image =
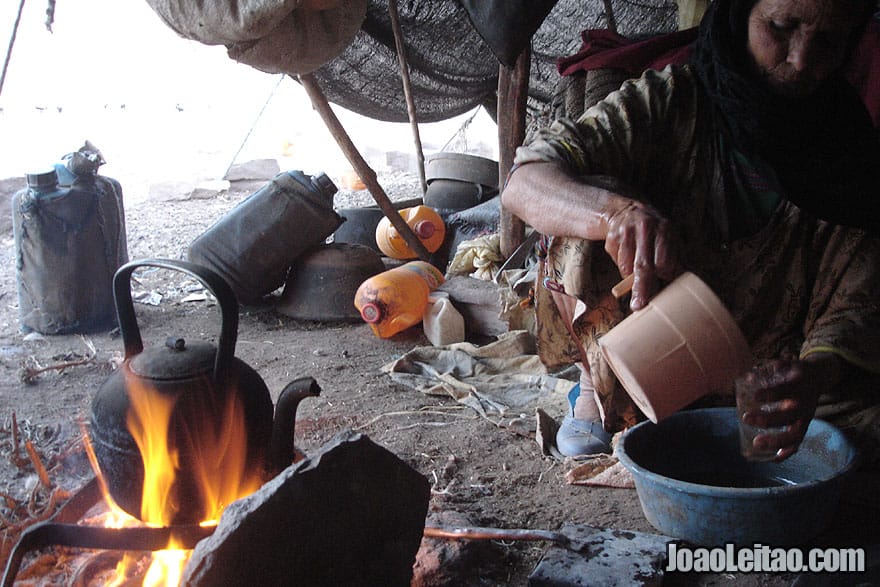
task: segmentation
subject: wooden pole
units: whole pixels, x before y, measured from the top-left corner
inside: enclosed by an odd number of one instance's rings
[[[516,148],[522,144],[525,138],[525,117],[531,58],[530,47],[526,47],[520,55],[512,68],[501,64],[499,69],[498,102],[497,112],[499,139],[499,185],[503,186],[507,176],[512,166]],[[525,226],[524,222],[502,207],[500,217],[500,245],[502,254],[507,258],[522,242],[524,238]]]
[[[393,206],[377,179],[376,173],[363,158],[331,108],[317,81],[312,74],[302,74],[297,77],[309,96],[313,106],[322,118],[325,124],[350,163],[370,192],[378,206],[410,247],[422,261],[429,262],[430,254],[399,213]]]
[[[416,107],[412,94],[410,77],[405,45],[399,19],[397,0],[389,0],[389,9],[397,54],[402,80],[407,109],[414,140],[421,186],[423,196],[426,192],[427,188],[424,157],[418,124]]]
[[[704,14],[708,6],[708,0],[677,0],[679,17],[679,30],[683,30],[689,28],[699,25]]]

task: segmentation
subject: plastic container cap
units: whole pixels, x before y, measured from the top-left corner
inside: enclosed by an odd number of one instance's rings
[[[326,196],[332,196],[338,192],[338,188],[330,178],[323,172],[311,177],[312,182],[319,191]]]
[[[422,239],[427,239],[434,235],[436,231],[436,226],[432,222],[425,220],[419,222],[415,224],[414,230],[417,236]]]
[[[28,173],[26,176],[28,187],[36,189],[57,187],[58,183],[58,177],[56,172],[53,167],[52,169],[43,170],[33,173]]]
[[[361,315],[364,321],[369,324],[378,323],[382,318],[382,311],[378,304],[374,302],[368,302],[361,308]]]

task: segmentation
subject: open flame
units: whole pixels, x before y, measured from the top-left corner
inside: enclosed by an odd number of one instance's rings
[[[243,407],[236,393],[227,394],[222,406],[199,405],[199,409],[188,409],[185,417],[172,421],[177,397],[152,390],[137,377],[127,377],[127,386],[130,402],[127,425],[139,449],[146,469],[142,499],[141,520],[158,525],[170,525],[181,508],[203,507],[199,517],[203,522],[216,522],[226,505],[258,489],[263,482],[262,471],[247,460],[247,431]],[[183,488],[178,481],[182,469],[190,482]],[[176,441],[184,446],[175,446]]]
[[[127,426],[139,449],[144,465],[144,483],[140,516],[143,521],[161,526],[171,524],[174,512],[180,507],[173,494],[172,489],[179,466],[179,451],[172,445],[169,433],[172,413],[176,402],[173,396],[154,393],[147,389],[137,380],[126,373],[126,385],[129,394],[130,408],[126,418]]]
[[[236,394],[228,394],[220,410],[205,409],[197,418],[188,413],[184,423],[173,418],[178,397],[157,392],[126,372],[126,385],[130,402],[127,426],[139,449],[145,469],[140,521],[134,519],[115,504],[102,478],[105,498],[113,515],[104,524],[108,526],[145,524],[159,526],[171,525],[180,509],[202,505],[201,525],[216,525],[224,508],[230,503],[255,491],[264,481],[262,467],[256,467],[247,460],[247,431],[243,406]],[[172,537],[167,549],[152,553],[152,561],[142,583],[146,587],[177,587],[192,551],[181,550]],[[125,583],[135,561],[126,556],[117,568],[116,585]],[[189,482],[183,490],[178,482],[183,469]],[[93,467],[101,479],[97,460],[91,455]]]

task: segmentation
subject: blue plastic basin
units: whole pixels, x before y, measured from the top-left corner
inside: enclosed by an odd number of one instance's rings
[[[837,507],[844,477],[856,467],[857,451],[837,428],[821,420],[812,421],[798,453],[781,463],[748,462],[739,454],[738,425],[735,408],[712,408],[679,412],[656,424],[644,421],[623,434],[617,450],[621,463],[632,472],[642,509],[649,522],[664,534],[696,545],[715,546],[727,543],[748,546],[759,543],[770,547],[805,544],[829,526]]]

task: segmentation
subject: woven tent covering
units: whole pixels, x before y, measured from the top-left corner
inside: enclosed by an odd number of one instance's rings
[[[580,31],[592,28],[613,28],[627,37],[674,31],[677,27],[677,4],[671,0],[399,0],[397,7],[418,121],[436,123],[482,106],[494,114],[500,62],[509,65],[531,39],[529,110],[536,112],[549,103],[557,79],[556,58],[574,53],[581,44]],[[388,0],[220,0],[210,3],[195,3],[190,0],[147,0],[160,17],[180,35],[207,44],[225,44],[231,58],[270,73],[313,74],[330,102],[379,121],[404,122],[408,119]]]

